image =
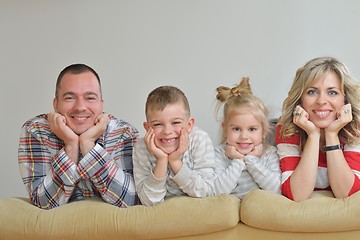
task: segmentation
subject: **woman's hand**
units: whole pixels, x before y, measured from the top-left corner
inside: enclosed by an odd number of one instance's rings
[[[337,119],[328,126],[325,130],[326,132],[331,133],[339,134],[337,133],[350,122],[351,122],[353,118],[352,113],[352,108],[350,103],[347,104],[341,107],[337,114]]]
[[[295,107],[293,114],[293,123],[302,129],[306,132],[308,136],[315,132],[320,132],[320,129],[316,127],[314,123],[309,120],[309,114],[299,105]]]

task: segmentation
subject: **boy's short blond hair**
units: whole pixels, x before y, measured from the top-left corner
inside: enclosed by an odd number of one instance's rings
[[[148,97],[147,97],[145,109],[145,114],[147,115],[149,111],[158,110],[162,111],[163,110],[164,110],[167,105],[182,102],[187,113],[189,117],[190,115],[190,107],[187,98],[183,92],[178,88],[173,86],[160,86],[149,93]]]

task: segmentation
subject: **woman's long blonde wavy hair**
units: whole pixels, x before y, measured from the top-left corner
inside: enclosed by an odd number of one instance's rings
[[[347,103],[351,103],[353,120],[344,127],[339,133],[339,137],[340,141],[350,144],[358,143],[359,141],[360,132],[358,127],[360,118],[360,85],[358,81],[351,76],[346,66],[335,58],[331,57],[320,57],[311,60],[297,70],[292,86],[289,91],[287,97],[283,103],[282,114],[278,124],[282,125],[280,132],[280,137],[284,139],[298,132],[300,137],[300,143],[302,146],[305,142],[307,137],[306,132],[293,123],[293,113],[296,106],[301,104],[301,96],[308,87],[314,83],[327,72],[334,72],[339,77],[340,81],[341,91],[344,95]]]
[[[265,136],[269,129],[269,124],[268,117],[269,113],[267,108],[261,100],[252,94],[252,90],[249,81],[249,77],[243,77],[239,84],[238,84],[232,88],[221,86],[216,89],[217,93],[216,98],[218,101],[215,111],[215,116],[218,116],[219,110],[222,105],[223,107],[223,117],[222,122],[226,124],[228,121],[230,113],[236,112],[238,108],[245,105],[250,106],[253,110],[252,112],[257,119],[261,122],[263,130],[264,139],[263,143],[265,143]],[[222,133],[222,139],[221,143],[223,143],[227,140],[223,130]]]

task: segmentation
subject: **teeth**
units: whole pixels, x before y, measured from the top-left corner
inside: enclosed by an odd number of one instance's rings
[[[169,143],[175,141],[175,139],[162,139],[162,143],[163,142]]]
[[[79,120],[86,119],[88,118],[86,117],[72,117]]]
[[[323,111],[319,112],[320,111],[316,112],[315,112],[318,117],[325,117],[329,115],[329,111]]]

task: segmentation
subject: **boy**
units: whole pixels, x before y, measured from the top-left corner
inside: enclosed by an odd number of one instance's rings
[[[194,118],[190,116],[190,109],[188,101],[186,97],[182,91],[175,87],[169,86],[162,86],[153,90],[148,96],[145,111],[147,122],[144,122],[144,127],[147,132],[144,138],[139,140],[134,146],[133,158],[134,170],[134,176],[137,193],[141,201],[144,205],[155,205],[163,201],[166,197],[180,195],[188,195],[192,197],[205,197],[213,195],[213,179],[215,160],[214,148],[211,140],[207,133],[200,129],[194,126]]]

